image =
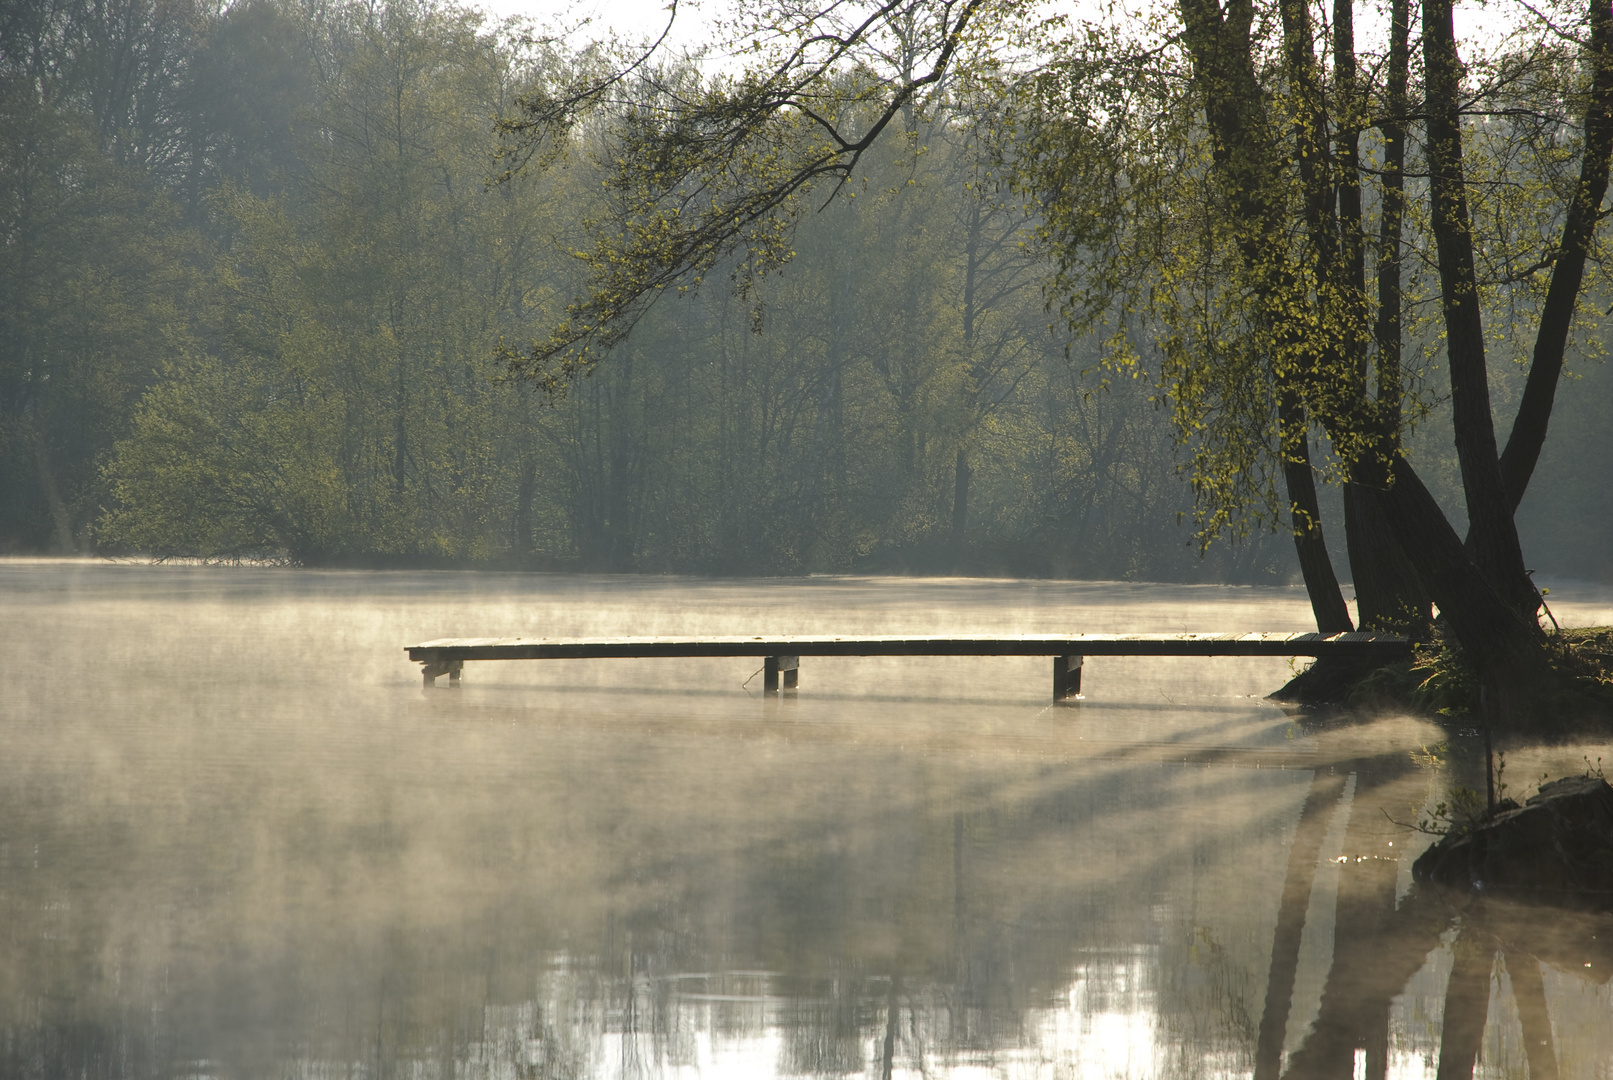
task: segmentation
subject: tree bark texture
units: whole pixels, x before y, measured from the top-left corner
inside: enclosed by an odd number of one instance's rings
[[[1470,541],[1475,561],[1506,602],[1517,611],[1532,616],[1540,601],[1528,579],[1499,462],[1487,378],[1486,355],[1466,189],[1458,100],[1462,71],[1455,44],[1451,0],[1423,0],[1423,46],[1426,77],[1428,148],[1432,205],[1431,223],[1437,247],[1456,444],[1470,524]]]
[[[1349,463],[1352,481],[1375,492],[1384,527],[1362,522],[1364,536],[1388,537],[1380,554],[1385,562],[1397,561],[1391,542],[1397,542],[1414,572],[1397,590],[1434,600],[1481,677],[1486,709],[1502,716],[1524,716],[1532,694],[1552,681],[1542,633],[1532,617],[1538,599],[1527,579],[1496,452],[1461,157],[1456,100],[1459,78],[1449,0],[1425,0],[1424,56],[1428,83],[1431,182],[1456,416],[1457,441],[1470,517],[1482,541],[1471,555],[1396,444],[1385,420],[1399,413],[1398,349],[1380,354],[1379,391],[1384,410],[1369,408],[1362,384],[1355,407],[1319,416],[1336,446],[1360,445],[1363,435],[1376,434],[1379,452],[1363,454]],[[1235,2],[1223,9],[1205,0],[1178,0],[1215,148],[1215,160],[1255,271],[1255,288],[1284,273],[1282,249],[1262,239],[1287,235],[1270,229],[1280,203],[1263,96],[1253,71],[1248,3]],[[1314,251],[1323,259],[1336,221],[1304,159],[1315,146],[1315,127],[1301,116],[1294,125]],[[1284,9],[1287,60],[1300,65],[1313,55],[1300,12]],[[1379,330],[1399,324],[1399,281],[1387,281],[1395,317]],[[1391,220],[1387,238],[1399,254],[1399,222]],[[1302,381],[1316,373],[1300,370],[1293,375]],[[1397,30],[1410,20],[1403,7]],[[1351,426],[1370,423],[1374,432]],[[1396,214],[1404,206],[1392,197]]]
[[[1402,410],[1403,386],[1401,369],[1402,347],[1402,306],[1401,253],[1405,203],[1404,170],[1406,144],[1405,121],[1409,64],[1409,0],[1391,0],[1391,38],[1385,93],[1386,116],[1381,126],[1384,155],[1377,264],[1378,308],[1375,325],[1376,363],[1376,413],[1388,452],[1398,450]]]
[[[1431,596],[1389,517],[1382,490],[1349,481],[1343,486],[1346,537],[1360,628],[1404,634],[1416,640],[1427,640],[1432,624]]]

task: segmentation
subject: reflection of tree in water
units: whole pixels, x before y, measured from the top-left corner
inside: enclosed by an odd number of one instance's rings
[[[1397,860],[1385,856],[1386,839],[1406,839],[1375,813],[1351,815],[1343,849],[1331,963],[1315,1020],[1285,1060],[1263,1053],[1255,1071],[1256,1078],[1380,1078],[1389,1074],[1393,1011],[1409,984],[1444,951],[1451,960],[1441,999],[1436,1074],[1438,1080],[1468,1080],[1474,1075],[1494,1000],[1517,1018],[1523,1059],[1531,1080],[1559,1077],[1558,1046],[1590,1038],[1609,1054],[1607,1016],[1589,1024],[1560,1023],[1554,1038],[1542,968],[1553,969],[1577,980],[1589,966],[1605,984],[1613,951],[1613,918],[1462,895],[1423,885],[1397,899]],[[1356,804],[1367,807],[1416,805],[1413,789],[1421,782],[1398,755],[1339,764],[1357,775]],[[1288,889],[1307,893],[1315,861],[1290,864]],[[1490,1069],[1491,1075],[1512,1075],[1498,1033]],[[1332,788],[1327,774],[1317,773],[1307,811]],[[1293,909],[1285,902],[1276,937],[1292,934]],[[1281,965],[1273,963],[1271,983],[1284,981]],[[1301,820],[1300,835],[1316,823]]]
[[[1239,769],[1231,782],[1223,771],[1150,761],[1048,768],[1028,788],[977,798],[978,809],[893,804],[870,835],[858,835],[859,814],[827,823],[815,843],[735,852],[731,859],[704,867],[678,902],[635,913],[634,939],[666,947],[635,962],[674,973],[714,956],[791,976],[768,984],[783,1004],[770,1018],[784,1038],[779,1065],[790,1072],[844,1073],[891,1055],[902,1062],[992,1062],[1006,1055],[1057,1054],[1048,1015],[1072,1010],[1143,1034],[1169,1074],[1193,1075],[1213,1063],[1230,1068],[1249,1058],[1258,1012],[1270,911],[1253,891],[1282,880],[1266,869],[1281,850],[1295,789],[1304,787],[1304,773]],[[693,929],[689,915],[702,911],[737,921]]]
[[[1499,973],[1506,972],[1533,1077],[1587,1075],[1554,1058],[1542,968],[1582,973],[1581,945],[1606,922],[1566,916],[1543,928],[1537,916],[1485,903],[1458,911],[1423,891],[1396,903],[1397,866],[1386,840],[1403,838],[1376,810],[1420,803],[1428,780],[1401,752],[1342,758],[1311,773],[1122,751],[984,770],[899,755],[832,759],[846,773],[842,798],[782,817],[713,815],[701,845],[657,847],[637,840],[594,868],[566,865],[621,824],[604,809],[574,812],[578,836],[513,873],[476,874],[502,847],[472,850],[429,903],[407,891],[410,856],[424,841],[384,798],[350,828],[289,816],[276,828],[298,854],[291,867],[345,867],[329,879],[284,886],[287,862],[252,863],[248,826],[266,811],[250,792],[187,811],[145,836],[110,806],[102,818],[69,780],[0,790],[0,815],[18,840],[3,851],[0,1075],[26,1077],[163,1075],[186,1070],[232,1076],[361,1075],[655,1076],[698,1061],[706,1043],[769,1045],[762,1070],[827,1076],[978,1064],[1002,1068],[1060,1066],[1104,1039],[1137,1040],[1150,1076],[1353,1077],[1364,1054],[1367,1077],[1386,1075],[1394,1003],[1456,925],[1453,974],[1444,993],[1441,1078],[1470,1075]],[[1309,1032],[1290,1032],[1299,953],[1323,836],[1353,772],[1356,809],[1345,831],[1330,965]],[[391,906],[365,892],[370,876],[404,891]],[[116,849],[121,876],[85,891]],[[671,820],[658,838],[696,833],[699,822]],[[288,892],[264,911],[254,906],[268,890]]]
[[[793,997],[781,1010],[778,1019],[783,1042],[778,1063],[780,1072],[793,1075],[834,1076],[860,1072],[864,1066],[863,1034],[870,1019],[866,1013],[867,998],[864,994],[855,993],[847,980],[828,980]]]

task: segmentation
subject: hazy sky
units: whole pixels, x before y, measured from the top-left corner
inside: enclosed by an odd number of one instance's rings
[[[577,35],[580,40],[605,36],[612,31],[628,39],[656,39],[668,23],[668,0],[466,0],[472,5],[497,15],[522,14],[541,25],[574,26],[586,18],[592,22]],[[1494,42],[1514,30],[1535,22],[1527,4],[1516,0],[1458,0],[1455,13],[1458,37],[1473,46],[1480,40]],[[679,0],[675,24],[667,42],[674,47],[697,48],[714,44],[713,21],[730,6],[728,0]],[[1375,3],[1357,1],[1356,12],[1358,43],[1368,48],[1382,35]],[[1096,11],[1101,6],[1096,0],[1046,0],[1045,10]],[[1136,9],[1144,6],[1143,0],[1128,0],[1122,7]]]
[[[474,6],[499,15],[520,14],[540,23],[558,27],[573,26],[585,19],[593,20],[580,36],[599,37],[614,32],[628,39],[656,39],[668,23],[668,0],[491,0],[469,0]],[[710,42],[711,30],[710,14],[727,5],[711,2],[700,4],[680,0],[674,27],[669,42],[675,46],[697,47]]]

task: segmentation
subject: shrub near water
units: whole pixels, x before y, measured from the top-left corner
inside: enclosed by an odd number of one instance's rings
[[[1353,710],[1372,711],[1399,707],[1454,721],[1465,721],[1480,714],[1479,679],[1456,642],[1437,625],[1430,641],[1419,646],[1411,658],[1367,672],[1341,695],[1340,703]],[[1566,689],[1542,699],[1538,707],[1539,732],[1557,734],[1581,728],[1604,729],[1613,721],[1613,627],[1560,628],[1549,635],[1553,666],[1568,678]]]

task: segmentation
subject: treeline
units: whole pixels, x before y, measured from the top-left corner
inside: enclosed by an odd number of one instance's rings
[[[282,555],[301,562],[433,562],[648,571],[774,573],[859,569],[1258,581],[1292,576],[1289,538],[1260,531],[1201,557],[1182,518],[1193,510],[1171,432],[1146,381],[1088,377],[1100,345],[1053,336],[1022,212],[991,182],[965,114],[907,118],[912,134],[879,142],[849,196],[801,218],[785,269],[737,290],[720,268],[694,297],[665,295],[609,361],[553,405],[527,384],[504,379],[496,348],[547,333],[582,282],[574,251],[613,195],[599,183],[615,146],[607,124],[586,130],[561,163],[498,184],[492,123],[532,81],[591,58],[562,57],[515,24],[493,25],[472,9],[416,3],[26,1],[0,16],[0,214],[0,550],[121,551],[228,558]],[[1606,424],[1606,398],[1593,396],[1553,441],[1570,443]],[[1581,533],[1606,536],[1605,497]],[[1573,573],[1613,572],[1570,551]]]

